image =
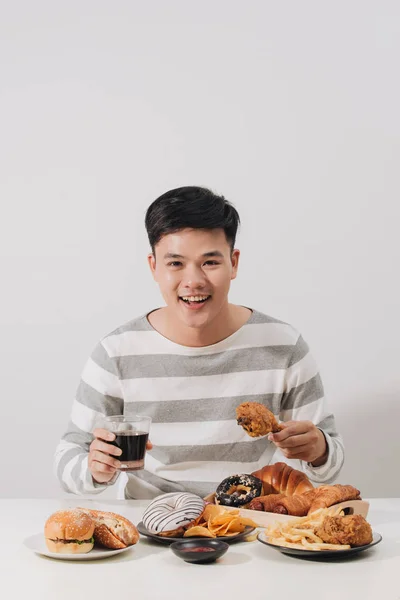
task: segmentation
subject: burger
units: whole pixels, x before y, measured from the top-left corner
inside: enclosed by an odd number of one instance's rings
[[[47,519],[44,528],[45,539],[48,550],[54,553],[73,554],[88,553],[93,549],[94,543],[94,536],[95,522],[89,515],[82,511],[75,509],[71,510],[61,510],[54,513]]]

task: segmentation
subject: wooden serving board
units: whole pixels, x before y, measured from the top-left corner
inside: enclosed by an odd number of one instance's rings
[[[289,521],[299,518],[293,516],[253,510],[244,508],[240,508],[239,511],[240,515],[251,519],[260,527],[265,527],[277,521]],[[345,514],[358,514],[366,518],[369,510],[369,502],[362,500],[350,500],[334,505],[335,508],[339,508],[345,510]],[[215,503],[215,494],[210,494],[204,498],[207,502]],[[233,507],[223,506],[227,510],[237,510]]]

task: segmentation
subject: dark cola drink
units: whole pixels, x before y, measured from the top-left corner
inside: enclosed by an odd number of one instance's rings
[[[122,454],[116,458],[121,462],[120,470],[126,472],[143,469],[144,465],[144,460],[146,448],[146,444],[148,439],[148,433],[140,431],[120,431],[115,433],[116,437],[112,443],[122,450]]]

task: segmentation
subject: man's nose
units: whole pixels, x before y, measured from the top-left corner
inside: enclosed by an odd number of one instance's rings
[[[184,283],[186,287],[193,289],[197,288],[202,287],[206,284],[206,278],[204,273],[201,268],[197,267],[190,267],[188,266],[185,270],[184,279]]]

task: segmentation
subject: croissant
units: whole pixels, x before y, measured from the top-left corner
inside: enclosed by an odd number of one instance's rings
[[[350,500],[355,500],[360,499],[360,491],[351,485],[346,485],[336,484],[334,485],[324,485],[316,488],[316,492],[309,509],[309,514],[321,508],[326,508],[338,503]]]
[[[252,510],[262,511],[267,512],[276,512],[276,508],[279,504],[280,501],[287,497],[283,494],[268,494],[270,495],[260,496],[255,498],[249,503],[248,508]]]
[[[316,492],[316,488],[302,494],[298,494],[291,496],[286,496],[282,494],[277,495],[273,494],[255,499],[251,502],[249,508],[257,509],[253,504],[258,500],[259,502],[264,508],[258,509],[270,512],[300,517],[307,515]]]
[[[272,465],[268,465],[259,470],[252,473],[252,475],[259,478],[263,483],[263,492],[265,496],[272,494],[283,494],[290,496],[303,493],[308,491],[314,489],[313,485],[305,474],[301,471],[294,469],[285,463],[278,462]]]
[[[337,484],[335,485],[327,485],[318,487],[301,494],[297,494],[290,496],[286,496],[283,494],[272,494],[258,497],[251,501],[249,505],[250,509],[263,511],[300,517],[308,515],[320,508],[327,508],[335,504],[349,500],[360,499],[360,492],[354,486]]]

